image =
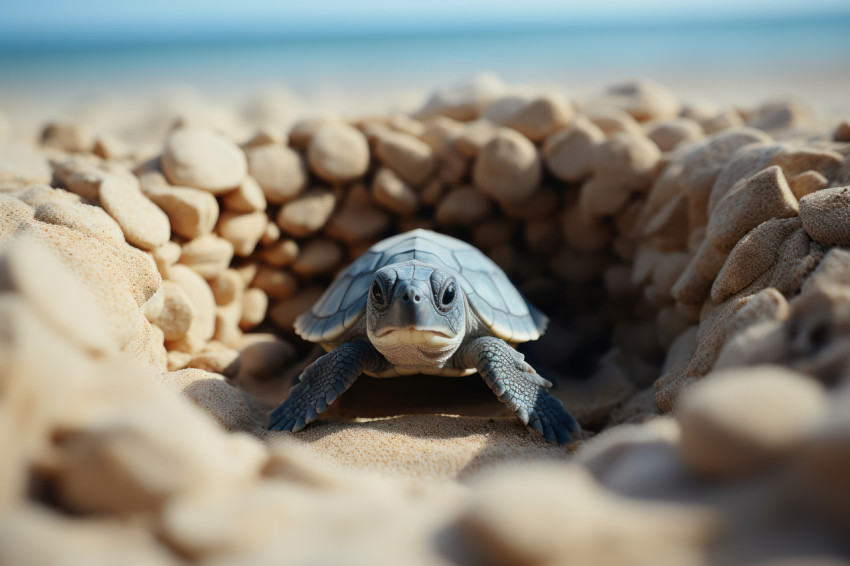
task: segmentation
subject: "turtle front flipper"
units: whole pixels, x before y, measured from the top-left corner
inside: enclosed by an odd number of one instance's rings
[[[304,370],[291,390],[288,398],[278,407],[270,413],[269,430],[278,431],[284,430],[297,432],[316,420],[319,415],[353,384],[356,379],[365,371],[380,371],[387,364],[384,359],[370,343],[363,341],[356,341],[344,344],[319,358]]]
[[[495,337],[481,337],[465,345],[459,353],[459,360],[466,367],[475,367],[487,384],[501,402],[507,404],[524,424],[540,432],[548,442],[562,444],[570,441],[573,434],[579,431],[580,427],[573,417],[565,411],[561,402],[546,391],[546,387],[552,384],[537,374],[518,352],[503,340]]]

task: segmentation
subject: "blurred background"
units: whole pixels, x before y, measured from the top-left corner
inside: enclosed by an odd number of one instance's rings
[[[353,114],[414,109],[432,88],[488,70],[510,84],[556,86],[578,96],[599,90],[609,83],[637,77],[651,77],[671,87],[684,101],[706,98],[721,104],[750,104],[778,97],[802,97],[824,115],[850,115],[850,3],[845,0],[780,0],[741,2],[737,0],[693,0],[687,3],[670,0],[597,0],[590,2],[535,0],[435,0],[413,3],[388,0],[315,0],[308,2],[245,0],[239,2],[150,0],[143,2],[33,0],[0,3],[0,103],[15,131],[30,131],[46,118],[64,115],[83,117],[93,107],[124,113],[140,110],[138,104],[211,101],[217,103],[276,106],[283,121],[332,109]]]

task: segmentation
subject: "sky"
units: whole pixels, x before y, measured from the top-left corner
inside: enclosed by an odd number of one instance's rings
[[[434,0],[420,1],[386,0],[241,0],[237,2],[218,0],[147,0],[143,2],[107,0],[0,0],[0,42],[34,44],[72,39],[118,41],[139,38],[181,41],[212,34],[244,38],[252,34],[273,35],[278,38],[331,35],[356,35],[466,31],[544,26],[618,24],[639,22],[666,23],[685,20],[753,18],[795,15],[807,16],[850,11],[850,3],[845,0],[688,0],[596,0],[579,2],[570,0]]]

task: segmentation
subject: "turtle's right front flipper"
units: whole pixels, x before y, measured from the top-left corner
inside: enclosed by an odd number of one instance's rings
[[[371,344],[363,341],[357,341],[344,344],[319,358],[304,370],[291,390],[288,398],[270,414],[269,430],[280,431],[284,430],[296,432],[316,420],[318,416],[355,382],[364,370],[378,371],[387,363]]]
[[[460,353],[460,361],[466,367],[475,367],[498,399],[509,406],[523,423],[541,433],[548,442],[561,444],[570,441],[573,435],[580,430],[579,425],[571,415],[565,411],[561,402],[547,392],[547,388],[552,386],[549,382],[537,374],[518,352],[503,340],[495,337],[480,337],[465,345]]]

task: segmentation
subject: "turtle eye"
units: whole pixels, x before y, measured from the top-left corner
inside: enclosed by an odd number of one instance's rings
[[[380,286],[377,281],[373,281],[371,288],[371,294],[374,305],[375,304],[378,306],[383,306],[385,301],[383,292]]]
[[[442,306],[448,306],[454,301],[456,293],[455,284],[451,282],[446,288],[443,293],[441,300]]]

